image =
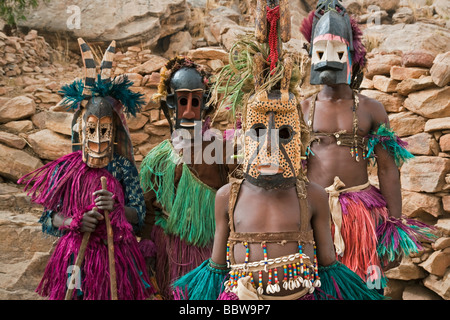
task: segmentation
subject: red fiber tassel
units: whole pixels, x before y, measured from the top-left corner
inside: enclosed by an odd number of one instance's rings
[[[277,47],[278,43],[277,22],[280,17],[279,9],[279,5],[272,9],[267,5],[267,19],[270,25],[269,36],[269,42],[270,52],[267,61],[270,61],[271,65],[270,64],[271,75],[273,75],[276,64],[278,60],[278,52]]]

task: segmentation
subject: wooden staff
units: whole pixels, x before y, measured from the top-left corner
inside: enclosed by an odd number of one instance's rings
[[[109,216],[109,213],[106,209],[104,212],[105,221],[107,232],[108,256],[109,263],[110,281],[111,296],[111,300],[118,300],[117,293],[116,271],[115,264],[114,246],[113,239],[113,232]],[[102,190],[107,190],[107,182],[106,177],[101,177]]]
[[[73,291],[75,286],[76,279],[80,274],[80,270],[82,263],[83,263],[86,250],[89,240],[91,233],[86,231],[83,235],[82,241],[80,247],[75,263],[75,267],[72,269],[72,273],[69,281],[69,285],[67,291],[66,290],[65,300],[71,300],[73,295]],[[97,211],[97,207],[94,207],[93,210]]]

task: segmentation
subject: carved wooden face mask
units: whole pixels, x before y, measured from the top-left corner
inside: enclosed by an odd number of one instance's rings
[[[88,103],[86,107],[86,111],[83,116],[82,125],[82,148],[83,160],[90,168],[102,168],[108,165],[113,156],[114,136],[113,109],[106,99],[99,97],[93,97]]]
[[[301,159],[300,142],[300,122],[297,107],[297,101],[295,97],[292,93],[285,92],[280,95],[280,92],[268,94],[264,93],[258,96],[247,108],[245,143],[245,151],[243,167],[246,179],[253,184],[267,189],[286,188],[295,185],[296,179],[300,171]]]
[[[316,38],[313,47],[312,57],[311,61],[312,65],[312,76],[311,81],[315,84],[336,84],[343,83],[350,84],[351,78],[351,63],[348,44],[345,43],[342,38],[328,34]]]
[[[201,74],[193,68],[183,67],[173,75],[170,85],[173,92],[172,94],[167,95],[166,100],[168,107],[174,110],[175,129],[183,128],[186,129],[192,129],[194,126],[202,121],[204,112],[207,108],[206,104],[207,96],[205,93],[205,86]]]
[[[318,12],[319,18],[314,20],[312,36],[311,53],[311,71],[310,84],[324,84],[328,85],[337,84],[350,84],[351,80],[352,60],[351,62],[352,40],[352,31],[349,18],[344,9],[340,11],[328,11],[321,16]]]

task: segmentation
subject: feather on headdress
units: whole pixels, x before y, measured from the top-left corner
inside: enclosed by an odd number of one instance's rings
[[[78,123],[86,109],[82,107],[81,102],[97,96],[104,98],[111,104],[113,110],[117,116],[116,141],[115,152],[125,157],[134,163],[133,147],[125,115],[131,115],[136,116],[136,113],[140,111],[145,102],[141,93],[135,92],[130,89],[133,84],[126,75],[117,76],[111,79],[111,74],[115,50],[115,41],[113,41],[104,54],[101,64],[99,75],[97,72],[93,55],[89,46],[85,43],[83,39],[79,38],[78,42],[80,46],[84,67],[84,75],[82,79],[78,79],[69,84],[63,86],[59,92],[64,96],[60,104],[70,110],[75,111],[72,123],[72,150],[76,151],[81,149],[80,142],[80,132],[81,128]]]
[[[143,98],[143,94],[129,90],[133,83],[126,75],[116,77],[111,80],[111,76],[112,63],[115,51],[115,41],[113,41],[106,51],[101,64],[101,72],[97,75],[95,64],[91,50],[84,40],[80,38],[78,40],[82,55],[84,66],[84,75],[83,79],[78,79],[71,83],[63,86],[59,92],[64,96],[61,104],[70,110],[75,110],[79,108],[81,102],[94,96],[107,97],[111,97],[119,101],[123,106],[123,111],[134,116],[140,111],[142,106],[145,102]]]

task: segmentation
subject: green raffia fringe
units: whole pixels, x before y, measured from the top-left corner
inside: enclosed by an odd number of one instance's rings
[[[366,158],[373,157],[374,153],[374,149],[377,144],[381,143],[384,149],[394,158],[395,162],[398,167],[402,165],[406,161],[410,159],[415,157],[406,149],[407,143],[399,138],[392,129],[388,128],[385,124],[381,124],[378,129],[376,133],[372,132],[369,136],[368,145],[368,150]]]
[[[376,231],[378,240],[377,251],[383,266],[395,260],[423,250],[422,242],[427,242],[432,243],[437,239],[436,228],[414,219],[409,219],[404,217],[401,219],[389,217],[389,219],[379,224]]]
[[[220,269],[216,268],[210,263],[210,259],[204,261],[201,265],[191,271],[174,282],[172,286],[174,290],[174,294],[177,296],[179,300],[217,300],[224,287],[224,282],[227,280],[229,269]]]
[[[359,276],[343,264],[337,261],[333,264],[326,267],[319,266],[319,273],[321,284],[320,290],[315,290],[314,295],[317,300],[333,300],[337,299],[350,300],[382,300],[386,298],[375,290],[367,288],[367,286]]]
[[[203,183],[196,177],[191,172],[187,165],[181,162],[181,156],[174,150],[170,140],[165,140],[149,152],[142,162],[140,175],[141,183],[144,193],[151,190],[155,192],[157,200],[168,214],[167,222],[165,224],[164,229],[167,234],[172,234],[180,237],[180,239],[190,244],[201,247],[209,245],[214,240],[215,226],[215,215],[214,210],[216,190]],[[177,187],[174,183],[176,165],[182,165],[182,175]]]
[[[165,217],[163,212],[159,210],[155,210],[155,225],[160,227],[164,230],[166,230],[167,225],[167,221],[166,217]]]

